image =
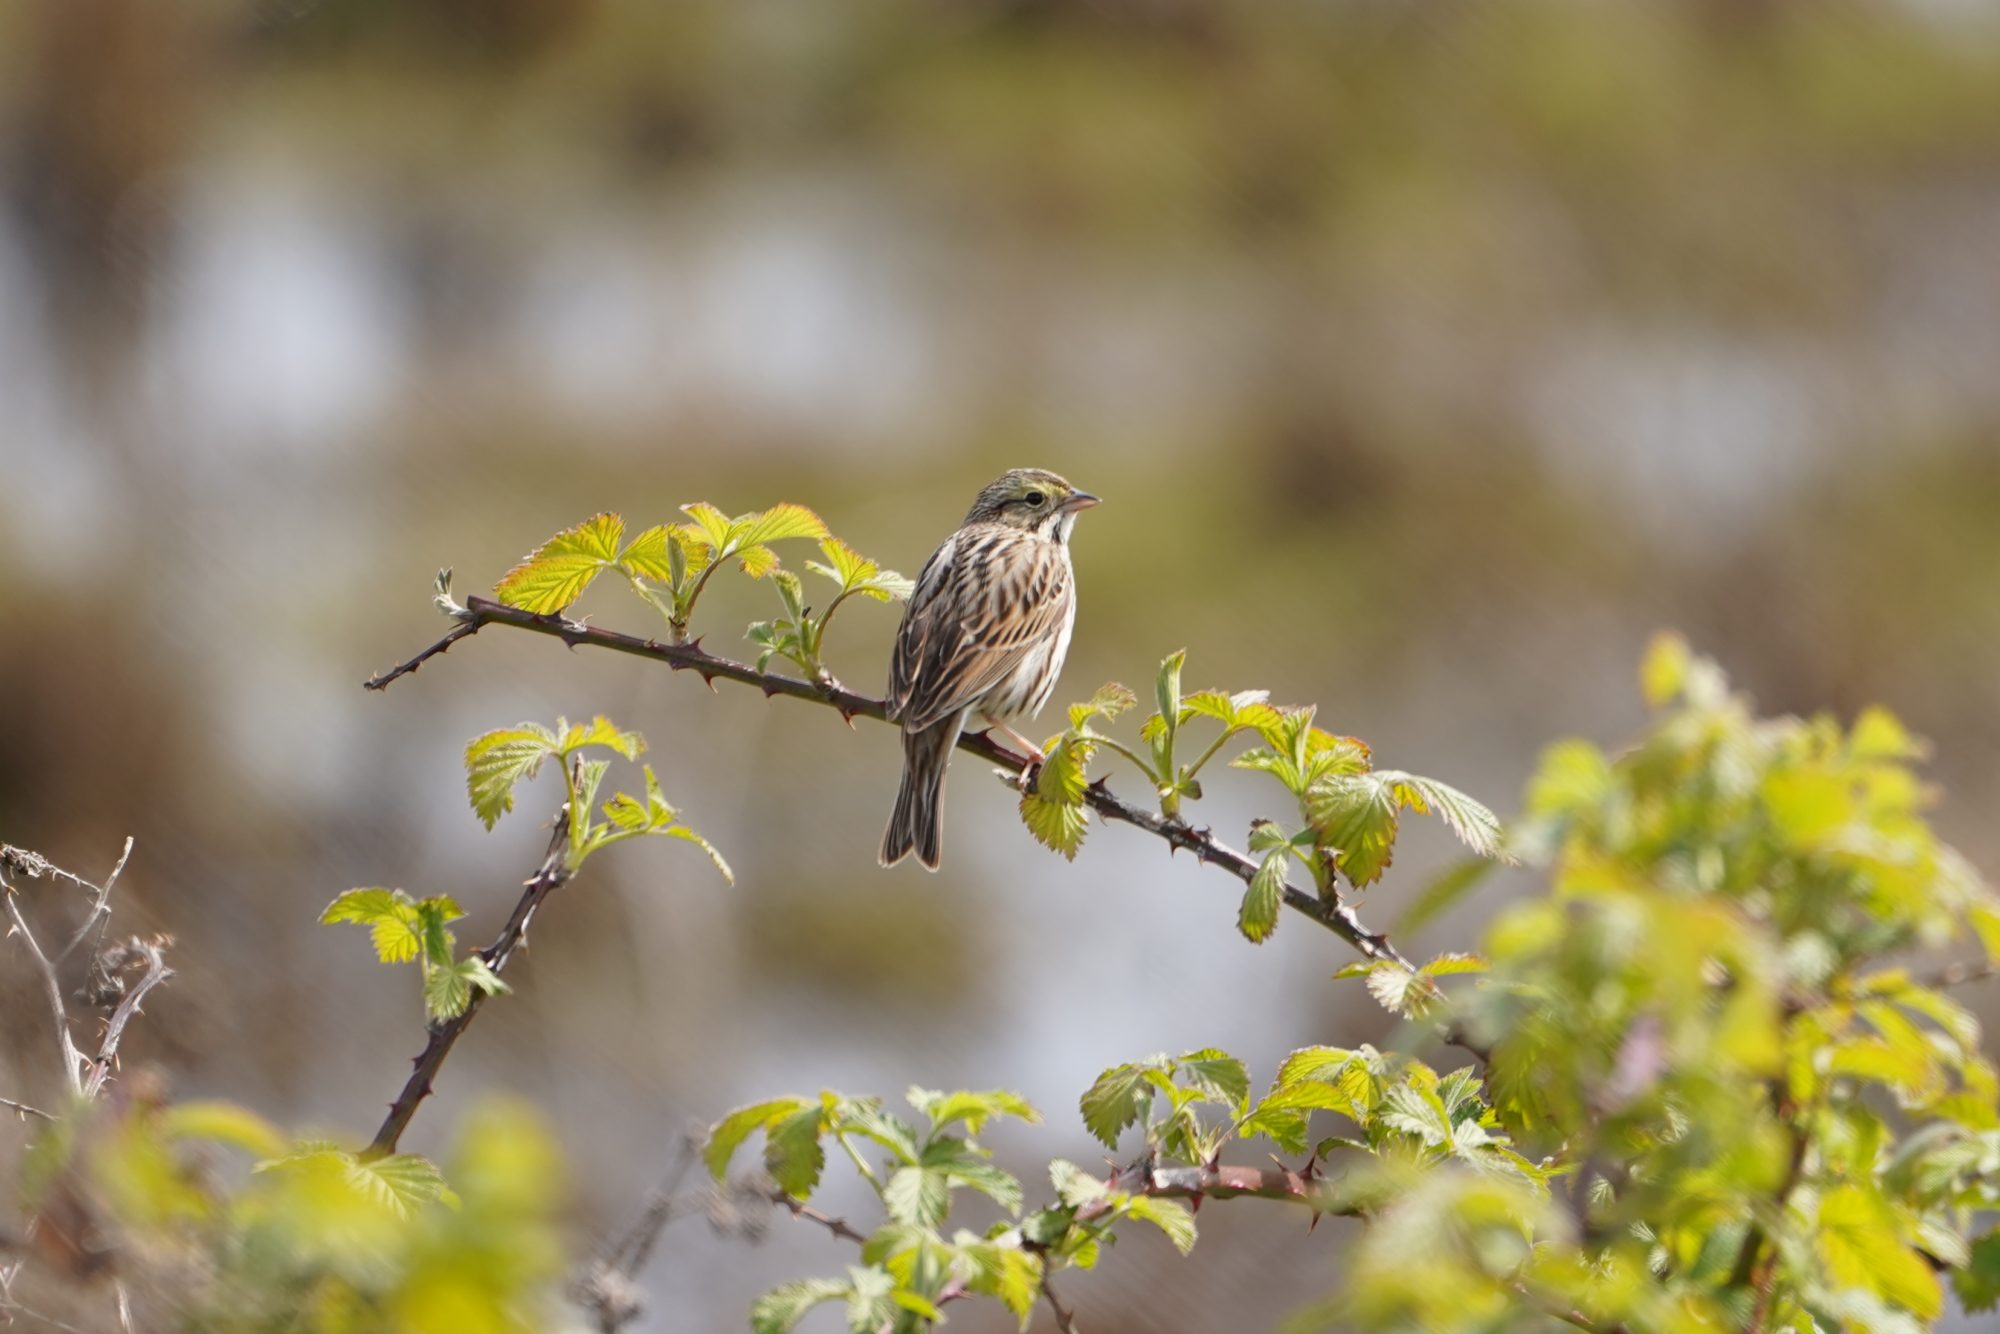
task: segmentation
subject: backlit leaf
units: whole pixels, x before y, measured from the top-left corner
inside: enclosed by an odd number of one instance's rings
[[[624,522],[617,514],[601,513],[551,538],[505,575],[496,587],[496,595],[503,604],[536,613],[558,612],[575,601],[603,569],[617,563]]]
[[[467,746],[465,757],[469,802],[489,830],[501,815],[514,809],[514,785],[524,778],[532,777],[544,759],[557,752],[557,737],[547,729],[533,723],[523,723],[515,727],[493,730],[472,739]]]

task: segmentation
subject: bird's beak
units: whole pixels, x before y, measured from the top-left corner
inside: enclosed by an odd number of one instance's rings
[[[1095,506],[1101,503],[1100,498],[1092,494],[1078,491],[1071,494],[1061,507],[1066,512],[1075,513]]]

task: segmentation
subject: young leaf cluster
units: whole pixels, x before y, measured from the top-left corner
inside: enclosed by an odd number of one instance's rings
[[[1137,700],[1131,691],[1114,682],[1069,711],[1069,729],[1050,740],[1036,786],[1021,798],[1022,820],[1039,841],[1073,859],[1084,835],[1087,767],[1098,748],[1109,749],[1135,766],[1155,789],[1163,817],[1181,820],[1184,802],[1202,798],[1199,774],[1231,740],[1248,734],[1259,741],[1230,760],[1232,767],[1267,773],[1283,785],[1296,801],[1302,824],[1293,832],[1266,818],[1253,823],[1249,848],[1260,864],[1239,905],[1238,930],[1257,944],[1274,932],[1289,873],[1295,863],[1306,867],[1322,897],[1337,898],[1336,873],[1357,889],[1376,881],[1389,864],[1403,811],[1437,815],[1480,859],[1502,857],[1500,822],[1486,806],[1442,782],[1397,770],[1375,770],[1367,744],[1314,726],[1315,709],[1271,706],[1267,691],[1228,692],[1212,689],[1183,694],[1184,649],[1164,658],[1155,680],[1156,710],[1140,728],[1140,748],[1131,747],[1092,724],[1108,723]],[[1216,724],[1186,761],[1191,727]]]
[[[1262,1137],[1285,1153],[1310,1154],[1315,1176],[1330,1167],[1334,1173],[1310,1202],[1318,1209],[1366,1211],[1385,1171],[1406,1185],[1425,1169],[1452,1166],[1517,1182],[1532,1192],[1545,1193],[1551,1171],[1515,1151],[1471,1066],[1441,1076],[1423,1062],[1363,1045],[1358,1048],[1307,1047],[1287,1055],[1263,1098],[1253,1098],[1247,1067],[1229,1054],[1213,1048],[1116,1066],[1105,1071],[1079,1101],[1086,1127],[1109,1148],[1116,1148],[1127,1129],[1140,1126],[1147,1160],[1196,1166],[1215,1163],[1226,1149]],[[1341,1121],[1321,1120],[1315,1136],[1315,1116],[1334,1113]]]
[[[783,609],[779,618],[751,623],[746,637],[758,647],[757,669],[763,671],[774,657],[789,660],[820,686],[831,688],[836,681],[823,656],[829,625],[840,606],[856,596],[882,602],[908,599],[913,587],[911,580],[883,567],[830,534],[819,516],[802,505],[786,503],[732,517],[709,503],[699,502],[682,507],[688,521],[651,526],[626,541],[623,518],[603,512],[550,538],[501,578],[495,596],[504,604],[540,614],[556,614],[573,604],[600,574],[613,570],[666,619],[672,642],[687,643],[696,604],[714,573],[731,562],[754,579],[771,579]],[[806,560],[806,569],[834,584],[823,611],[813,614],[802,578],[782,566],[772,544],[790,540],[816,540],[824,561]]]
[[[841,604],[856,595],[882,602],[907,600],[914,588],[913,581],[883,568],[836,538],[826,537],[819,543],[827,562],[806,561],[807,570],[831,580],[837,587],[817,617],[806,603],[804,582],[788,570],[778,569],[771,576],[785,613],[778,619],[752,623],[746,637],[759,648],[756,668],[762,672],[775,656],[795,663],[809,678],[826,687],[835,681],[822,656],[827,629]]]
[[[1017,1221],[1024,1200],[1018,1179],[996,1166],[978,1137],[988,1123],[1002,1118],[1033,1122],[1041,1118],[1023,1098],[1005,1091],[934,1091],[912,1087],[906,1101],[925,1119],[922,1128],[884,1109],[879,1099],[846,1097],[835,1093],[777,1098],[739,1108],[713,1127],[703,1157],[718,1182],[724,1178],[739,1148],[756,1133],[764,1138],[763,1167],[782,1192],[798,1200],[809,1196],[823,1177],[829,1144],[842,1152],[877,1194],[886,1219],[863,1244],[860,1265],[849,1266],[844,1277],[791,1282],[766,1294],[753,1308],[750,1325],[760,1334],[781,1334],[821,1302],[843,1303],[849,1328],[863,1334],[921,1329],[944,1318],[941,1305],[964,1294],[995,1298],[1011,1311],[1024,1327],[1044,1275],[1044,1259],[1027,1244]],[[943,1230],[963,1189],[984,1196],[1008,1215],[982,1233]],[[879,1154],[879,1167],[868,1164],[868,1153]]]
[[[596,808],[595,803],[611,761],[585,751],[607,750],[630,761],[643,752],[646,744],[638,732],[623,731],[601,714],[587,724],[573,724],[559,718],[553,729],[531,721],[481,734],[468,743],[465,756],[468,797],[473,808],[489,828],[514,806],[515,785],[536,775],[544,761],[554,760],[565,774],[569,870],[577,870],[592,853],[631,838],[657,836],[675,838],[699,846],[727,881],[734,878],[723,856],[696,831],[680,822],[678,810],[665,800],[651,765],[642,765],[643,785],[640,796],[620,791]]]
[[[510,990],[477,951],[462,958],[455,957],[456,937],[447,924],[465,916],[456,903],[445,895],[414,900],[401,889],[359,888],[346,891],[331,902],[318,919],[325,924],[348,922],[367,926],[379,961],[392,964],[416,961],[420,967],[426,1013],[433,1021],[454,1019],[466,1010],[475,989],[492,995]]]

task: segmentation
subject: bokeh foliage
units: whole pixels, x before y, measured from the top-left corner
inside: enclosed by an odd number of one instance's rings
[[[1137,696],[1114,683],[1076,706],[1021,785],[1028,831],[1065,856],[1082,840],[1090,761],[1107,750],[1141,770],[1170,822],[1202,794],[1198,773],[1235,736],[1253,740],[1230,764],[1275,779],[1302,822],[1297,834],[1259,818],[1249,844],[1260,859],[1236,922],[1253,943],[1269,936],[1292,864],[1336,902],[1381,879],[1405,810],[1435,814],[1486,862],[1522,859],[1548,884],[1490,924],[1480,954],[1451,952],[1416,969],[1393,953],[1339,971],[1407,1021],[1394,1048],[1303,1046],[1284,1059],[1261,1097],[1246,1063],[1212,1046],[1112,1066],[1080,1098],[1081,1124],[1126,1162],[1102,1179],[1058,1157],[1039,1205],[982,1139],[988,1125],[1041,1119],[1015,1092],[909,1090],[919,1125],[869,1096],[789,1094],[740,1107],[715,1124],[703,1157],[718,1181],[756,1137],[773,1201],[801,1204],[821,1186],[835,1150],[876,1194],[883,1215],[842,1275],[781,1283],[749,1313],[757,1334],[783,1334],[819,1305],[838,1304],[855,1334],[941,1325],[959,1300],[995,1300],[1024,1325],[1058,1270],[1093,1270],[1131,1222],[1156,1228],[1187,1254],[1202,1199],[1249,1197],[1362,1223],[1341,1291],[1295,1317],[1296,1328],[1467,1330],[1923,1330],[1945,1312],[1947,1282],[1973,1310],[2000,1301],[2000,1080],[1979,1050],[1979,1024],[1947,988],[2000,959],[2000,898],[1929,825],[1923,744],[1880,707],[1855,719],[1759,717],[1712,663],[1669,634],[1656,640],[1639,672],[1653,724],[1620,752],[1573,739],[1548,748],[1511,833],[1477,801],[1437,781],[1377,767],[1366,743],[1316,727],[1314,709],[1272,707],[1262,692],[1182,691],[1183,652],[1161,663],[1153,714],[1130,745],[1109,730]],[[286,1136],[230,1104],[167,1105],[142,1089],[110,1105],[82,1105],[42,1135],[25,1184],[40,1219],[99,1215],[134,1254],[182,1275],[175,1311],[193,1328],[513,1330],[543,1327],[566,1250],[552,1223],[560,1179],[546,1134],[519,1111],[475,1116],[451,1165]],[[555,623],[600,570],[619,569],[683,644],[704,576],[732,557],[755,579],[784,575],[769,540],[818,539],[840,591],[893,599],[900,587],[795,505],[729,519],[705,505],[663,535],[664,573],[635,562],[617,516],[603,514],[547,543],[503,581],[502,594]],[[635,761],[644,741],[600,716],[588,724],[520,725],[475,737],[465,752],[468,800],[490,827],[547,760],[562,772],[563,798],[549,855],[570,870],[624,838],[663,833],[717,852],[682,822],[647,766],[643,795],[597,800],[613,754]],[[384,963],[419,962],[431,1031],[501,985],[484,955],[456,958],[451,899],[364,888],[337,898],[321,920],[365,924]],[[824,658],[795,583],[780,586],[797,652],[779,653],[835,700]],[[231,1184],[194,1150],[208,1142],[248,1151],[256,1170]],[[1976,942],[1985,960],[1931,975],[1911,956]],[[1477,878],[1454,869],[1418,901],[1433,913]],[[966,1191],[1002,1216],[976,1230],[957,1220]],[[1275,1153],[1299,1165],[1247,1172],[1224,1158]],[[1180,759],[1184,729],[1214,724],[1192,763]],[[1440,1040],[1473,1059],[1439,1060]]]

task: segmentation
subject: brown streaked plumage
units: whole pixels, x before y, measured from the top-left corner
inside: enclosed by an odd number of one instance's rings
[[[905,758],[899,794],[881,846],[881,864],[893,865],[913,851],[927,868],[938,869],[941,853],[941,794],[951,751],[968,717],[975,713],[995,726],[1040,711],[1052,692],[1065,657],[1074,621],[1076,597],[1067,540],[1079,513],[1099,500],[1046,470],[1017,468],[982,490],[961,525],[924,565],[903,618],[892,659],[888,698],[889,717],[902,725]]]

